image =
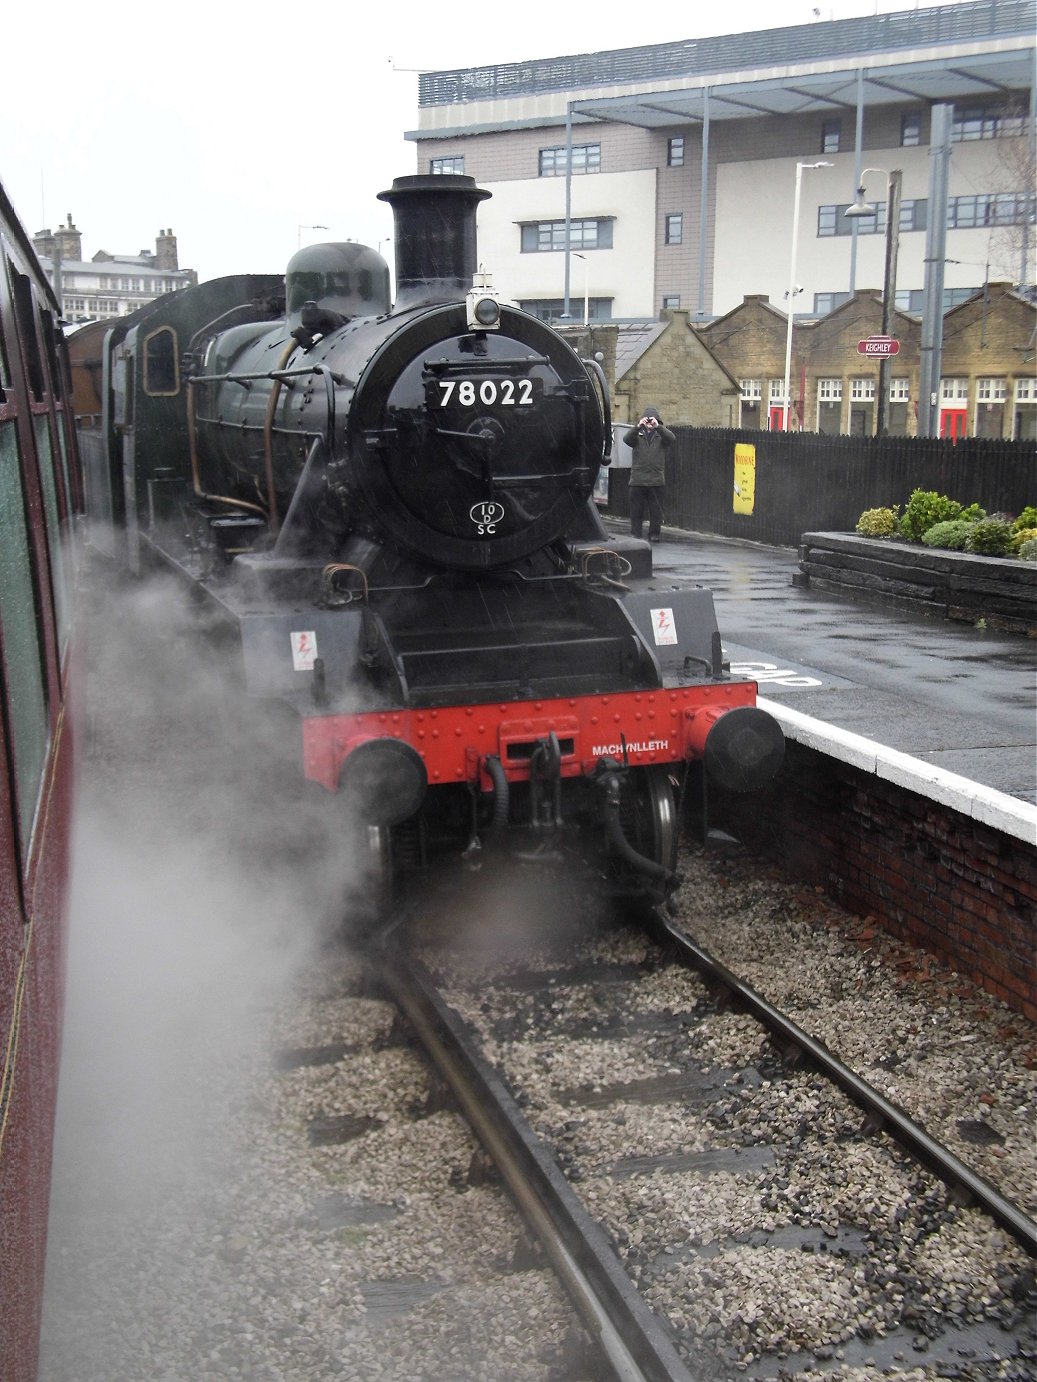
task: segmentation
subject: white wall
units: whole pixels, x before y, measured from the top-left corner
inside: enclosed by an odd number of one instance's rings
[[[614,317],[644,316],[653,312],[656,223],[655,169],[572,178],[572,219],[615,217],[612,250],[585,250],[587,261],[571,258],[570,294],[574,316],[582,312],[585,282],[589,296],[612,298]],[[493,194],[492,219],[480,212],[478,236],[480,266],[493,275],[493,284],[506,300],[562,298],[564,290],[564,252],[521,253],[520,222],[565,220],[565,179],[539,178],[483,184]]]
[[[791,244],[797,159],[791,158],[720,164],[716,177],[716,221],[713,311],[720,315],[738,306],[747,293],[766,293],[773,305],[785,311],[791,264]],[[847,292],[849,283],[851,236],[817,237],[817,207],[823,204],[847,204],[855,199],[854,154],[802,154],[799,161],[831,160],[833,167],[803,170],[795,278],[805,291],[796,299],[796,312],[812,312],[815,292]],[[947,262],[944,287],[979,287],[983,282],[989,260],[991,280],[1015,278],[1019,268],[1004,251],[1004,237],[996,228],[948,231]],[[1001,162],[1002,140],[952,145],[948,193],[952,196],[1026,189],[1012,185],[1012,175]],[[929,153],[926,147],[865,150],[864,166],[903,170],[902,198],[923,199],[928,197]],[[904,231],[899,237],[897,286],[900,291],[924,287],[926,232]],[[883,289],[885,234],[858,235],[856,289]],[[879,171],[864,177],[868,201],[886,201],[886,177]]]

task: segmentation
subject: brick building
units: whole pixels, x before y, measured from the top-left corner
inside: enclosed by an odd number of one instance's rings
[[[649,405],[657,408],[668,424],[722,427],[737,425],[740,390],[738,379],[731,374],[712,349],[709,341],[692,324],[686,311],[663,311],[661,321],[589,323],[586,327],[560,327],[581,357],[598,358],[610,386],[613,423],[632,424]]]
[[[972,300],[994,281],[1015,287],[1022,302],[1034,292],[1035,219],[1033,79],[1037,9],[1033,0],[968,0],[894,13],[620,50],[421,74],[415,147],[418,172],[468,173],[493,194],[479,212],[480,259],[508,299],[553,321],[584,311],[590,320],[659,321],[664,311],[682,311],[697,328],[738,310],[748,294],[798,314],[794,414],[810,429],[875,427],[877,409],[868,382],[871,371],[837,360],[813,372],[828,383],[820,400],[808,395],[807,322],[819,323],[813,339],[841,347],[842,335],[868,326],[884,280],[887,200],[898,194],[896,304],[905,360],[914,346],[915,325]],[[749,358],[743,342],[739,371],[716,350],[730,372],[761,385],[740,410],[775,424],[769,383],[784,376],[784,341],[778,357]],[[917,371],[888,370],[910,392],[889,398],[891,424],[910,430],[919,405]],[[944,381],[1002,379],[1014,389],[1025,361],[1007,361],[994,372],[980,357],[959,375],[938,365]],[[1011,396],[1000,414],[1003,427],[1026,422],[1030,400]],[[970,396],[967,425],[994,426],[996,411],[977,409]],[[862,185],[871,211],[847,218]],[[757,322],[784,335],[784,310]],[[927,423],[932,431],[962,410],[948,407]]]
[[[991,283],[945,315],[943,325],[941,394],[938,401],[941,436],[973,435],[1037,440],[1037,392],[1034,365],[1037,342],[1037,309],[1005,283]],[[790,379],[790,428],[814,432],[869,435],[875,431],[879,362],[858,354],[858,342],[881,332],[883,314],[881,290],[861,290],[822,318],[793,323]],[[749,295],[739,307],[699,329],[717,359],[740,381],[740,407],[735,425],[766,428],[781,425],[787,318],[760,295]],[[887,366],[889,397],[886,429],[890,435],[916,435],[921,358],[921,325],[916,316],[896,311],[892,330],[900,349]]]
[[[197,271],[179,269],[177,242],[171,229],[162,229],[156,238],[154,252],[143,249],[136,255],[115,254],[103,249],[97,251],[89,262],[83,260],[82,235],[68,214],[67,223],[56,230],[44,229],[33,235],[33,243],[42,265],[62,305],[62,317],[70,323],[109,319],[126,315],[159,296],[197,283]]]

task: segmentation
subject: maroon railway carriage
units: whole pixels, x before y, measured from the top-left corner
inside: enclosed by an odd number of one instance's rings
[[[0,187],[0,1063],[0,1375],[4,1382],[31,1382],[37,1371],[54,1122],[62,1022],[73,766],[71,695],[75,674],[74,610],[76,575],[75,515],[82,509],[68,366],[59,324],[59,306],[6,196]]]

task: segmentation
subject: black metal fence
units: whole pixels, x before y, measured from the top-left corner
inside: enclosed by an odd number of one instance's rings
[[[932,438],[883,438],[676,427],[677,444],[668,455],[664,521],[673,526],[783,546],[797,546],[802,534],[809,531],[853,531],[863,510],[905,504],[914,489],[931,490],[966,504],[977,502],[990,513],[1018,514],[1027,504],[1037,504],[1037,452],[1034,443],[968,438],[953,442]],[[739,443],[754,448],[752,513],[735,511],[736,447]],[[613,469],[609,477],[609,513],[627,516],[629,470]],[[749,453],[741,453],[739,475],[745,479]]]

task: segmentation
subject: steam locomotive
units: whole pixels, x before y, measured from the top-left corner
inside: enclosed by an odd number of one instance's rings
[[[374,893],[387,891],[400,874],[446,853],[461,858],[572,859],[593,873],[605,891],[626,898],[663,899],[675,885],[680,792],[694,763],[727,788],[742,792],[768,782],[780,764],[784,743],[776,723],[755,705],[756,686],[726,670],[710,592],[654,581],[648,544],[608,535],[591,497],[599,469],[610,460],[611,410],[605,376],[545,323],[505,303],[476,269],[476,211],[488,194],[466,176],[400,176],[381,197],[394,209],[397,298],[391,305],[388,265],[375,251],[354,243],[314,245],[293,256],[284,279],[241,275],[168,295],[107,329],[100,356],[100,424],[82,435],[88,504],[99,540],[135,571],[157,563],[180,576],[238,655],[242,695],[289,706],[300,773],[347,809]]]

